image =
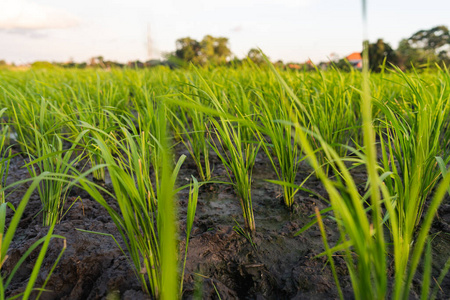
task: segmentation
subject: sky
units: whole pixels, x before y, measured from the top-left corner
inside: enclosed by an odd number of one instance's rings
[[[38,60],[83,62],[94,56],[102,56],[107,60],[122,62],[162,58],[163,53],[175,51],[175,41],[179,38],[189,36],[200,41],[207,34],[229,38],[229,44],[233,54],[240,58],[245,57],[249,49],[260,47],[272,61],[278,60],[300,62],[310,59],[314,62],[326,61],[331,57],[342,58],[351,53],[361,51],[363,37],[361,0],[169,0],[81,0],[75,1],[53,0],[0,0],[0,58],[10,63],[23,64]],[[407,38],[419,30],[441,25],[450,26],[450,0],[368,0],[368,37],[372,43],[381,37],[395,49],[402,38]],[[150,52],[148,45],[148,35],[151,41]]]

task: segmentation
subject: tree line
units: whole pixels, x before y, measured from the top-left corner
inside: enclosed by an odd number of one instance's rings
[[[448,27],[442,25],[426,30],[420,30],[408,38],[401,40],[397,49],[393,49],[390,44],[386,43],[383,39],[379,39],[374,43],[369,43],[369,67],[372,71],[377,72],[381,70],[383,66],[395,65],[404,70],[414,68],[428,67],[438,65],[450,65],[450,33]],[[201,65],[212,65],[237,64],[242,62],[235,57],[232,57],[232,53],[229,47],[228,38],[222,37],[214,37],[207,35],[201,41],[197,41],[189,37],[181,38],[176,41],[176,51],[165,56],[170,60],[181,62],[185,64],[190,63]],[[259,50],[255,49],[250,49],[246,58],[247,59],[259,65],[264,64],[264,60]],[[331,64],[340,69],[347,70],[352,67],[344,58],[339,60],[320,63],[319,65],[326,67]],[[315,67],[312,63],[308,62],[304,64],[292,63],[285,64],[280,60],[276,64],[281,67],[314,69]]]
[[[412,68],[431,67],[438,65],[442,65],[450,66],[450,33],[448,27],[442,25],[426,30],[419,30],[408,38],[401,40],[397,49],[393,49],[390,44],[386,43],[383,39],[379,39],[374,43],[369,43],[369,67],[371,71],[378,72],[385,66],[394,65],[398,66],[401,70],[408,70]],[[349,66],[345,59],[341,59],[336,64],[338,68],[344,69],[348,69]]]
[[[201,66],[217,66],[221,65],[236,66],[250,61],[258,66],[266,63],[259,49],[250,49],[244,59],[239,59],[233,55],[229,45],[229,39],[225,37],[214,37],[207,34],[200,42],[190,37],[186,37],[176,40],[176,48],[174,52],[166,53],[163,60],[154,59],[145,62],[133,61],[126,64],[106,60],[101,56],[93,57],[87,62],[80,63],[70,62],[62,63],[41,61],[33,63],[31,67],[40,68],[60,67],[71,68],[81,68],[94,67],[107,69],[127,67],[136,68],[145,68],[163,65],[172,68],[187,66],[192,63]],[[395,65],[404,70],[415,68],[432,67],[442,65],[450,66],[450,33],[447,26],[442,25],[426,30],[419,30],[408,38],[402,39],[395,50],[381,38],[374,43],[369,43],[369,68],[374,72],[380,72],[384,66]],[[313,70],[318,67],[324,69],[332,66],[342,70],[349,70],[353,66],[344,58],[319,63],[315,65],[310,61],[301,64],[294,62],[285,63],[280,60],[275,63],[277,67],[295,69]],[[0,68],[6,67],[6,62],[0,59]]]

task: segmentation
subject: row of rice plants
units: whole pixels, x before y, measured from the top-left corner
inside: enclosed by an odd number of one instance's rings
[[[342,157],[337,150],[320,135],[306,129],[296,113],[291,113],[291,120],[296,129],[295,136],[328,192],[336,222],[341,234],[341,241],[330,249],[321,219],[320,212],[316,213],[323,237],[325,249],[341,298],[343,298],[333,260],[336,252],[343,253],[351,277],[355,299],[383,299],[388,296],[389,254],[393,254],[395,273],[395,281],[389,297],[395,299],[408,299],[411,294],[413,277],[424,254],[424,271],[421,289],[421,299],[435,298],[440,282],[436,282],[433,292],[430,292],[431,278],[431,248],[428,236],[432,221],[450,183],[450,177],[447,172],[436,189],[434,187],[440,178],[440,170],[435,160],[435,155],[444,155],[439,159],[441,166],[446,166],[449,160],[447,144],[442,130],[448,126],[448,112],[449,88],[441,80],[438,85],[428,84],[426,88],[422,80],[414,80],[412,75],[406,75],[399,70],[395,72],[405,81],[406,89],[404,104],[411,101],[417,108],[399,112],[391,108],[395,101],[384,103],[378,99],[372,99],[369,87],[369,74],[365,68],[361,96],[361,108],[363,139],[362,150],[359,154],[359,159],[353,161],[365,166],[367,170],[369,187],[368,193],[363,196],[359,194],[354,180],[345,162],[350,160]],[[380,130],[381,162],[377,156],[375,137],[372,115],[372,102],[376,103],[378,109],[385,114],[379,117],[384,126]],[[320,142],[335,173],[334,180],[329,177],[321,164],[310,138],[311,135]],[[424,218],[420,218],[424,209],[424,204],[431,191],[435,191]],[[301,101],[292,92],[293,101]],[[287,84],[278,76],[281,83],[288,89]],[[439,279],[449,270],[445,267]],[[449,72],[444,72],[445,83]],[[290,103],[285,101],[285,105],[289,108]],[[388,236],[384,228],[388,229]]]
[[[8,108],[3,108],[0,112],[0,142],[0,191],[1,189],[0,196],[0,204],[5,203],[6,196],[5,195],[5,190],[3,190],[7,183],[6,182],[8,175],[12,153],[11,149],[8,149],[9,135],[10,134],[9,129],[9,125],[2,122],[2,117],[5,112]]]
[[[243,212],[246,228],[251,232],[256,229],[251,200],[251,174],[258,150],[261,146],[279,178],[273,182],[282,185],[285,205],[290,208],[303,183],[296,182],[301,160],[308,158],[327,189],[342,237],[342,243],[326,250],[332,263],[331,251],[344,250],[354,285],[355,295],[360,298],[371,292],[386,295],[386,265],[388,249],[384,240],[384,226],[388,228],[395,247],[397,282],[404,282],[407,269],[414,274],[416,267],[407,264],[421,255],[424,243],[420,242],[412,248],[414,232],[428,235],[427,222],[432,208],[436,209],[442,198],[436,198],[428,210],[425,221],[420,221],[425,201],[429,198],[448,160],[448,135],[444,132],[448,125],[448,72],[444,70],[436,74],[426,75],[429,82],[437,78],[438,85],[423,85],[424,76],[400,73],[375,75],[363,77],[358,73],[343,74],[336,71],[311,73],[280,72],[245,67],[240,70],[218,69],[213,72],[207,70],[171,71],[160,69],[153,71],[118,71],[94,74],[85,72],[73,76],[59,70],[58,76],[47,73],[32,73],[35,80],[24,88],[22,83],[6,78],[2,103],[7,106],[20,143],[32,162],[28,163],[32,177],[47,171],[59,173],[63,177],[76,172],[73,165],[87,154],[96,179],[104,180],[107,169],[114,188],[113,195],[119,203],[120,213],[113,211],[97,191],[99,187],[82,180],[82,186],[111,212],[123,237],[144,289],[156,295],[161,292],[162,275],[158,274],[158,226],[152,228],[141,242],[135,242],[135,237],[151,224],[158,224],[160,189],[162,185],[164,158],[169,148],[161,145],[169,134],[165,121],[169,122],[176,137],[182,141],[197,165],[200,178],[205,182],[214,176],[209,161],[209,149],[214,150],[226,168],[229,178],[236,190]],[[366,195],[359,194],[346,162],[353,162],[368,166],[370,189]],[[56,216],[61,217],[66,190],[61,181],[54,187],[41,186],[43,197],[47,190],[57,195]],[[379,133],[382,158],[378,159],[374,148],[375,128]],[[358,158],[344,158],[353,145],[360,150]],[[361,80],[366,90],[372,85],[374,100],[362,92]],[[143,267],[152,276],[148,287],[144,275],[139,272]],[[401,290],[395,290],[396,295],[407,293],[409,286]],[[327,177],[331,166],[335,179]],[[355,261],[351,251],[361,255]],[[370,197],[369,210],[363,205]],[[64,149],[65,139],[72,144]],[[390,88],[377,88],[385,84]],[[434,156],[441,156],[437,163]],[[169,107],[162,105],[165,100]],[[410,255],[413,248],[418,250]]]
[[[66,241],[64,237],[53,234],[56,223],[56,218],[50,226],[46,235],[33,243],[28,249],[10,269],[8,273],[4,271],[3,267],[5,263],[9,258],[10,247],[20,221],[34,190],[40,185],[42,180],[46,180],[54,175],[46,172],[36,177],[31,180],[31,184],[16,207],[11,202],[4,202],[0,204],[0,269],[3,273],[0,277],[0,299],[30,299],[28,298],[38,299],[45,290],[45,288],[54,270],[66,249]],[[30,275],[27,281],[23,292],[8,298],[6,298],[8,288],[22,264],[26,261],[32,252],[40,247],[39,253]],[[63,245],[51,268],[45,277],[41,277],[39,273],[45,257],[49,248],[50,242],[54,238],[63,240]],[[0,193],[3,193],[10,188],[24,183],[30,180],[25,179],[0,189]],[[39,277],[43,282],[40,287],[35,287]],[[6,217],[9,213],[11,216],[9,223],[6,222]]]
[[[145,115],[137,130],[131,119],[121,118],[118,113],[110,114],[105,110],[100,114],[93,110],[100,108],[102,104],[95,106],[92,100],[81,101],[78,97],[78,105],[71,108],[59,104],[57,99],[52,106],[43,96],[40,103],[32,103],[20,89],[7,96],[14,114],[10,116],[18,133],[17,138],[30,162],[26,165],[34,178],[53,172],[54,176],[45,176],[37,186],[43,206],[43,215],[44,225],[53,226],[62,218],[64,204],[69,188],[78,181],[87,191],[109,211],[118,228],[127,247],[127,252],[144,289],[158,298],[173,299],[178,297],[177,267],[175,215],[176,210],[173,199],[176,192],[175,183],[178,171],[184,159],[182,156],[171,175],[170,157],[165,126],[165,109],[161,107],[161,112],[152,127],[144,127],[147,119],[154,118],[153,111]],[[94,172],[106,167],[113,184],[113,196],[119,204],[120,209],[117,213],[109,207],[99,190],[107,191],[85,179],[86,174],[78,176],[79,172],[75,168],[76,164],[85,158],[85,154],[93,154],[101,160],[91,164],[92,168],[87,172]],[[192,192],[190,197],[188,219],[193,222],[198,191],[198,183],[194,180]],[[125,126],[117,126],[114,131],[98,122],[98,115],[112,124]],[[153,186],[150,177],[150,165],[155,171],[157,193],[153,192]],[[20,100],[31,107],[14,109],[22,104]],[[91,110],[77,109],[88,106]],[[192,228],[192,224],[188,224],[188,228]],[[143,129],[142,133],[136,132]]]

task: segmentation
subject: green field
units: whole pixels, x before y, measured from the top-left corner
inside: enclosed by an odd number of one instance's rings
[[[120,248],[144,294],[163,299],[194,298],[203,288],[200,278],[211,280],[215,296],[226,300],[225,289],[233,290],[239,298],[258,292],[265,297],[294,297],[292,290],[277,293],[277,282],[268,291],[253,282],[251,293],[230,285],[216,273],[191,268],[189,254],[198,245],[185,242],[199,237],[197,220],[208,217],[199,208],[207,206],[206,194],[209,190],[224,191],[239,213],[235,218],[225,212],[220,222],[234,229],[233,238],[247,245],[250,253],[264,253],[265,217],[277,214],[280,228],[293,221],[300,226],[287,232],[293,255],[311,230],[319,232],[311,260],[323,258],[316,272],[326,272],[332,287],[328,293],[312,288],[304,298],[409,299],[445,298],[450,292],[448,278],[444,277],[450,266],[447,253],[437,248],[449,249],[450,241],[443,243],[449,217],[439,209],[449,204],[450,176],[448,169],[450,158],[450,74],[448,70],[430,69],[407,73],[387,68],[380,73],[340,72],[335,70],[300,72],[246,64],[240,67],[171,69],[160,67],[145,70],[49,69],[18,71],[0,70],[0,150],[2,154],[0,169],[1,260],[2,264],[1,298],[24,293],[23,298],[36,297],[37,288],[57,289],[52,278],[59,273],[58,263],[70,254],[70,238],[56,230],[70,221],[71,211],[88,209],[88,203],[95,203],[110,219],[115,231],[104,232],[94,227],[86,227],[76,233],[113,240],[98,233],[115,235],[113,247]],[[34,217],[30,223],[46,232],[32,246],[44,245],[26,260],[4,267],[16,245],[15,238],[26,234],[27,229],[20,225],[25,215]],[[278,192],[278,208],[267,206],[257,198],[264,194],[261,185]],[[64,238],[68,241],[52,256],[46,255],[49,246]],[[26,280],[18,267],[26,263],[31,273]],[[309,213],[305,208],[305,198],[316,200]],[[205,235],[218,230],[218,224],[208,224]],[[49,298],[69,295],[60,290]],[[273,252],[273,261],[284,254]],[[294,287],[302,292],[302,283]]]

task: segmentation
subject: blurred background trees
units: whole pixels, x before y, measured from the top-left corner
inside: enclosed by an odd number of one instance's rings
[[[376,43],[369,44],[369,67],[371,71],[378,72],[381,70],[381,67],[384,63],[385,60],[388,67],[390,63],[396,65],[398,64],[398,57],[396,52],[389,44],[384,42],[383,39],[378,39]]]
[[[264,59],[262,54],[259,49],[253,48],[251,49],[250,49],[247,55],[247,58],[251,60],[254,63],[258,65],[260,65],[264,63]]]
[[[262,53],[256,48],[249,49],[246,58],[240,59],[232,54],[229,43],[229,39],[225,37],[215,37],[211,35],[205,35],[201,41],[188,37],[177,39],[175,44],[176,48],[173,52],[164,53],[161,59],[153,59],[146,61],[130,61],[126,64],[107,60],[100,56],[93,57],[86,62],[76,63],[71,59],[66,62],[37,62],[28,65],[34,68],[49,68],[55,66],[69,68],[98,68],[107,69],[127,67],[132,68],[145,68],[161,66],[170,68],[187,67],[190,63],[201,66],[213,66],[226,65],[230,67],[238,67],[249,60],[260,67],[265,64]],[[396,50],[381,38],[373,43],[369,43],[369,67],[372,72],[380,72],[384,63],[388,68],[392,64],[403,70],[430,68],[438,66],[450,66],[450,32],[447,26],[441,25],[429,29],[417,31],[408,38],[402,39]],[[332,66],[343,71],[349,71],[353,69],[361,69],[362,63],[360,52],[355,52],[345,57],[340,58],[333,52],[328,61],[314,64],[310,61],[302,62],[290,62],[285,64],[280,60],[275,63],[278,68],[286,68],[297,70],[313,71],[317,68],[326,70]],[[0,68],[9,68],[15,66],[4,61],[0,60]]]
[[[417,66],[439,64],[445,64],[448,66],[450,62],[450,33],[448,27],[440,25],[427,30],[420,30],[407,39],[401,40],[398,47],[397,52],[399,59],[399,66],[405,69],[410,69],[412,65]]]
[[[216,65],[222,65],[228,62],[232,53],[229,47],[229,43],[228,38],[222,37],[214,37],[210,35],[206,35],[200,42],[189,37],[181,38],[176,41],[176,46],[175,57],[187,63],[191,62],[195,64],[205,65],[209,64]]]
[[[397,49],[395,49],[381,38],[375,42],[369,44],[369,67],[372,72],[380,72],[384,63],[388,68],[391,64],[397,66],[404,70],[410,70],[413,66],[416,68],[433,67],[437,65],[450,65],[450,34],[449,30],[446,26],[442,25],[426,30],[422,30],[418,31],[409,37],[400,41]],[[178,64],[184,64],[191,63],[204,66],[209,65],[235,65],[241,62],[235,57],[232,58],[232,53],[229,47],[229,43],[228,38],[206,35],[201,41],[197,41],[189,37],[181,38],[176,41],[176,51],[171,54],[173,59],[178,60]],[[253,48],[248,51],[247,58],[257,65],[264,65],[264,60],[262,55],[258,49]],[[354,66],[347,61],[345,57],[332,63],[337,68],[348,72]],[[310,66],[306,63],[302,64],[292,63],[285,66],[293,69],[310,70],[315,68],[293,68],[299,65]],[[328,66],[331,62],[318,64]]]
[[[428,68],[433,68],[437,66],[450,66],[450,33],[448,27],[442,25],[426,30],[422,30],[418,31],[409,37],[401,40],[396,50],[391,45],[380,38],[374,43],[369,43],[369,67],[372,72],[380,72],[384,64],[387,68],[391,65],[395,65],[404,70]],[[332,62],[334,67],[348,72],[352,67],[347,58],[343,58]]]

